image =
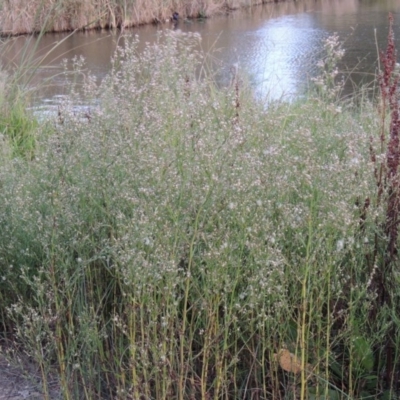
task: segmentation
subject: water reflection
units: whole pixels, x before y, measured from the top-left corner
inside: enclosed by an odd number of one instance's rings
[[[205,52],[213,52],[223,66],[220,79],[223,84],[231,80],[230,70],[232,65],[237,63],[248,75],[258,95],[267,96],[272,99],[283,98],[292,98],[302,93],[309,78],[316,73],[315,64],[320,57],[322,39],[336,31],[345,42],[346,54],[340,66],[343,72],[352,71],[346,85],[346,92],[351,93],[353,85],[371,81],[377,67],[377,55],[374,28],[380,48],[384,48],[387,34],[387,15],[389,11],[393,12],[395,20],[394,26],[397,45],[400,49],[400,0],[308,0],[288,1],[267,4],[200,21],[188,21],[180,20],[177,28],[185,32],[199,32],[202,36],[202,47]],[[43,61],[32,82],[39,85],[46,81],[36,104],[56,102],[56,96],[68,92],[68,81],[61,73],[60,61],[64,58],[82,55],[87,61],[87,66],[100,80],[109,70],[111,57],[120,38],[117,32],[108,32],[88,31],[68,36],[64,34],[50,34],[43,37],[36,50],[36,57],[43,57]],[[19,64],[26,48],[26,38],[20,37],[9,41],[7,51],[0,56],[2,64]],[[171,23],[157,26],[147,26],[125,32],[125,35],[139,34],[142,46],[155,41],[159,30],[172,28]],[[33,39],[28,48],[35,49],[36,44]],[[46,56],[47,52],[56,45],[56,49]],[[48,77],[55,77],[47,82]]]
[[[315,69],[315,60],[320,48],[320,39],[324,36],[324,32],[315,26],[314,19],[308,13],[270,19],[249,38],[249,42],[255,42],[252,46],[247,47],[249,53],[243,54],[244,70],[248,70],[256,89],[257,94],[273,99],[282,98],[288,100],[299,93],[301,85],[305,85]]]

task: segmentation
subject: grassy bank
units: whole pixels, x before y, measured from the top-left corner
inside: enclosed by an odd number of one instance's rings
[[[0,131],[1,139],[3,143],[2,150],[8,154],[7,156],[3,153],[3,157],[24,157],[29,158],[32,156],[35,145],[35,134],[38,127],[37,121],[26,110],[28,103],[26,99],[27,93],[22,90],[22,87],[16,84],[15,79],[0,69]]]
[[[0,167],[0,313],[3,338],[25,351],[42,370],[45,399],[49,373],[58,372],[64,399],[338,399],[395,398],[399,371],[398,273],[389,271],[387,213],[394,189],[382,181],[385,176],[385,148],[390,110],[359,99],[358,105],[337,102],[332,72],[325,69],[317,83],[322,91],[292,104],[272,104],[266,109],[252,94],[239,76],[233,74],[231,86],[219,89],[205,72],[200,80],[197,73],[207,64],[196,48],[199,36],[169,32],[165,39],[138,55],[135,41],[117,52],[112,73],[97,87],[88,75],[86,93],[100,98],[102,106],[82,115],[65,105],[51,123],[55,134],[38,136],[32,160],[21,157],[3,158]],[[328,56],[338,54],[335,42],[330,42]],[[383,289],[390,302],[379,300]],[[379,275],[384,266],[387,277]]]
[[[168,0],[161,1],[157,0],[104,0],[96,1],[86,0],[82,1],[66,0],[49,1],[35,0],[27,2],[22,0],[4,1],[0,3],[0,35],[13,35],[47,31],[68,31],[84,29],[125,28],[148,23],[160,22],[170,19],[174,12],[178,12],[181,18],[189,18],[208,17],[214,14],[228,11],[242,7],[247,7],[272,1],[272,0]]]

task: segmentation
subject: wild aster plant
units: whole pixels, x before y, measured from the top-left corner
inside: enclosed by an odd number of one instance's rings
[[[198,49],[199,36],[170,32],[139,54],[136,39],[117,50],[110,75],[97,88],[91,80],[86,89],[99,101],[88,119],[67,103],[53,123],[54,135],[41,137],[35,161],[30,163],[19,159],[0,167],[2,190],[0,194],[0,266],[3,320],[13,323],[29,353],[47,368],[54,362],[60,372],[65,398],[87,397],[119,398],[246,398],[257,392],[265,398],[280,398],[298,388],[298,378],[280,370],[273,357],[286,347],[306,365],[312,363],[321,394],[339,382],[329,367],[348,356],[344,352],[353,332],[342,322],[356,317],[344,304],[353,304],[367,292],[353,283],[360,281],[360,242],[356,235],[360,220],[355,205],[357,198],[366,198],[374,184],[368,169],[368,137],[376,123],[370,112],[371,128],[365,115],[333,112],[330,103],[314,97],[290,104],[275,104],[267,109],[257,102],[239,78],[232,87],[218,89],[209,74],[198,75],[207,61]],[[363,371],[348,380],[362,383]],[[340,387],[351,386],[343,375]]]
[[[324,40],[324,56],[317,64],[319,71],[319,75],[312,80],[323,96],[330,100],[335,101],[343,88],[344,84],[343,78],[338,81],[339,72],[338,65],[344,56],[345,52],[342,46],[342,43],[337,33],[335,33]]]

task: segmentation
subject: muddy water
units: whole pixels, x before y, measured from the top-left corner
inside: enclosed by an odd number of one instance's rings
[[[288,0],[277,4],[272,3],[197,21],[179,21],[176,28],[186,32],[199,32],[202,37],[202,46],[205,52],[213,52],[221,62],[222,70],[219,78],[222,82],[229,79],[229,70],[235,63],[248,74],[257,94],[274,99],[282,98],[291,99],[304,93],[309,78],[316,73],[316,64],[321,54],[322,40],[334,32],[339,33],[347,52],[339,67],[347,77],[346,92],[351,93],[353,86],[363,82],[371,82],[377,67],[377,52],[376,43],[383,48],[387,37],[388,12],[394,13],[396,45],[400,50],[400,0]],[[21,64],[21,56],[33,53],[24,49],[35,49],[35,57],[43,58],[40,67],[34,74],[31,84],[41,86],[40,94],[35,100],[35,106],[49,108],[56,106],[59,97],[68,92],[69,83],[60,66],[61,59],[82,56],[86,59],[87,67],[100,79],[106,75],[110,67],[110,58],[116,47],[120,33],[91,31],[72,34],[48,34],[38,42],[34,39],[20,37],[10,40],[7,51],[0,55],[2,65]],[[171,22],[155,26],[145,26],[123,33],[129,35],[139,34],[141,44],[154,41],[159,30],[172,28]],[[49,49],[54,50],[46,56]]]

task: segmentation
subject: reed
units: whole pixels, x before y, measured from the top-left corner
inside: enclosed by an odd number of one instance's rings
[[[16,0],[11,2],[5,1],[0,6],[0,35],[14,35],[32,33],[44,31],[48,32],[71,31],[83,29],[126,28],[143,24],[161,22],[171,19],[173,13],[177,11],[182,18],[191,18],[204,17],[242,7],[246,7],[267,2],[263,0],[194,0],[190,1],[178,0],[167,0],[163,1],[153,0],[104,0],[96,1],[86,0],[82,1],[68,0],[59,0],[55,1],[45,0],[34,0],[27,3],[23,0]]]

